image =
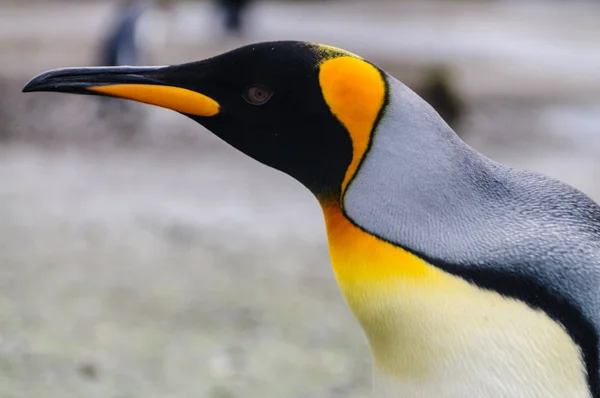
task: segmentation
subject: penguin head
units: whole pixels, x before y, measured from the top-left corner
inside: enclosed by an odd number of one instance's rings
[[[134,68],[130,67],[70,68],[54,70],[40,75],[27,84],[23,91],[49,91],[119,97],[164,107],[177,111],[191,118],[234,147],[262,163],[289,174],[310,189],[321,201],[339,198],[368,145],[368,138],[384,106],[386,91],[384,73],[358,56],[336,48],[303,42],[268,42],[243,47],[206,60],[174,66]]]

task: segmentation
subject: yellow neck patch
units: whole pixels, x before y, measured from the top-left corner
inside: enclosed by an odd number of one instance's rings
[[[352,160],[346,172],[342,187],[343,193],[356,171],[369,146],[374,125],[384,104],[386,96],[386,85],[383,77],[378,69],[372,65],[360,59],[348,56],[344,56],[327,60],[320,66],[319,81],[324,98],[331,111],[344,126],[350,135],[353,147],[353,153]]]
[[[386,242],[373,235],[363,231],[351,222],[342,211],[338,204],[322,204],[329,242],[329,249],[336,275],[340,281],[351,284],[355,282],[361,282],[400,277],[414,279],[430,278],[438,271],[421,259],[401,248]]]
[[[454,279],[405,250],[382,240],[358,228],[343,213],[338,203],[322,203],[326,224],[331,260],[337,282],[344,297],[368,337],[377,368],[398,376],[419,374],[427,371],[430,359],[405,354],[414,350],[409,345],[421,339],[409,336],[414,331],[398,313],[406,311],[414,315],[414,303],[419,291],[423,294],[429,294],[433,291],[441,293],[447,291]]]

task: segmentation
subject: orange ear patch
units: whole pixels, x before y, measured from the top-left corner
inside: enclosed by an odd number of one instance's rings
[[[346,56],[326,60],[320,67],[319,80],[324,98],[331,111],[349,132],[353,146],[353,154],[351,163],[346,172],[342,185],[342,193],[344,192],[349,182],[356,172],[369,146],[373,129],[386,98],[386,86],[383,76],[377,68],[361,59]]]

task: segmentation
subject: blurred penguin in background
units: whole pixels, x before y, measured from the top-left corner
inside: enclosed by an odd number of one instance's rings
[[[244,25],[244,13],[251,0],[216,0],[217,4],[224,14],[224,24],[227,34],[238,37],[243,35]]]
[[[143,15],[152,8],[154,2],[150,0],[125,0],[120,3],[113,17],[114,22],[110,28],[108,33],[104,40],[101,50],[101,64],[104,66],[120,66],[129,65],[134,66],[143,64],[143,58],[144,52],[137,33],[139,23]]]
[[[100,66],[138,66],[146,63],[146,58],[144,48],[143,41],[139,34],[141,21],[146,14],[154,7],[154,0],[123,0],[118,4],[117,8],[112,17],[112,23],[109,27],[108,31],[101,44],[99,62]],[[101,102],[99,112],[100,118],[115,111],[128,112],[132,110],[132,104],[105,98],[100,98]]]
[[[423,85],[417,89],[418,93],[428,102],[429,102],[445,121],[456,131],[459,136],[462,136],[461,132],[460,125],[466,112],[466,105],[462,100],[453,82],[454,78],[449,68],[439,65],[427,70]]]

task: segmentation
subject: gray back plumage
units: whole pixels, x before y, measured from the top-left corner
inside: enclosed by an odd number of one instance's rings
[[[514,169],[495,163],[474,151],[461,140],[430,106],[400,82],[388,76],[389,92],[388,103],[373,136],[370,149],[345,194],[343,204],[347,216],[363,229],[412,252],[436,266],[478,285],[521,300],[533,307],[543,310],[563,325],[582,350],[593,396],[600,397],[598,368],[599,356],[598,337],[600,328],[600,207],[585,194],[561,182],[530,172]]]

